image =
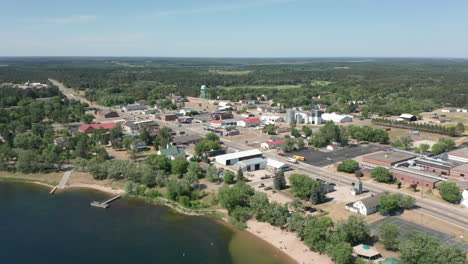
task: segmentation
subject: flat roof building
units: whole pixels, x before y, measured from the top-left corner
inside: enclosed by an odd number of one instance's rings
[[[468,175],[468,163],[466,163],[455,167],[451,169],[451,176],[458,177],[467,177]]]
[[[439,177],[435,174],[433,174],[421,171],[409,169],[405,168],[406,169],[400,168],[391,168],[390,171],[395,179],[399,181],[407,184],[420,186],[425,187],[432,189],[435,189],[437,183],[444,179]]]
[[[215,158],[216,162],[222,165],[229,166],[229,165],[233,165],[240,161],[256,158],[262,158],[263,154],[260,150],[256,149],[252,149],[252,150],[243,151],[216,156]]]
[[[238,162],[234,165],[232,166],[240,169],[243,171],[254,171],[264,169],[266,168],[267,163],[266,159],[258,157],[258,158],[249,159],[240,161]]]
[[[451,161],[452,160],[463,162],[468,162],[468,147],[463,147],[465,148],[460,148],[452,151],[448,153],[448,157]]]
[[[363,162],[369,163],[375,165],[389,167],[391,167],[396,164],[402,162],[415,158],[415,156],[413,155],[400,152],[390,151],[384,151],[386,152],[381,152],[368,155],[363,157]]]

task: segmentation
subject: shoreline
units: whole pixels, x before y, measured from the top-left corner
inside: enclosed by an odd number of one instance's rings
[[[222,224],[238,230],[247,232],[251,235],[274,248],[278,252],[286,256],[295,263],[299,264],[333,264],[330,258],[326,256],[310,250],[294,233],[282,230],[267,223],[260,222],[256,220],[248,220],[246,229],[241,229],[229,223],[227,218],[223,217],[215,217],[216,221]],[[124,189],[111,189],[113,188],[95,184],[78,183],[70,185],[63,189],[59,189],[58,191],[63,191],[69,188],[73,189],[90,189],[100,191],[111,195],[115,195],[125,193]],[[211,217],[205,215],[193,212],[185,212],[176,208],[163,199],[161,203],[140,197],[136,196],[131,196],[133,197],[158,204],[168,207],[178,213],[193,216],[200,216]],[[31,179],[23,178],[25,181],[15,181],[17,182],[30,183],[39,185],[53,189],[55,186],[47,183],[41,182]],[[11,182],[15,182],[14,178],[11,179],[5,178],[3,180]]]

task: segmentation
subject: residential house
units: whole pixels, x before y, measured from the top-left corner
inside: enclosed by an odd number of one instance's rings
[[[350,203],[346,204],[345,208],[350,211],[356,213],[358,213],[364,215],[369,215],[374,213],[377,212],[379,203],[380,195],[374,195],[369,197]]]
[[[279,149],[285,142],[286,144],[286,139],[281,139],[273,141],[268,141],[264,142],[261,144],[261,148],[265,150],[275,149]]]
[[[237,126],[244,127],[253,127],[257,126],[261,124],[261,122],[260,118],[253,118],[249,119],[243,120],[237,122]]]
[[[102,118],[114,118],[119,117],[119,115],[116,111],[108,110],[104,110],[99,112],[98,111],[98,116]]]
[[[116,123],[101,123],[99,124],[84,124],[79,127],[79,131],[83,132],[87,134],[93,133],[94,130],[99,129],[109,130],[115,127],[116,127]]]
[[[185,149],[182,147],[175,146],[159,150],[158,153],[159,155],[163,155],[172,160],[176,159],[177,158],[184,158],[185,160]]]

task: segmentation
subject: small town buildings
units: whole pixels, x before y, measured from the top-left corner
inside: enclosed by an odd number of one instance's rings
[[[362,160],[367,163],[378,166],[383,166],[388,168],[398,163],[410,160],[415,158],[415,156],[401,152],[391,151],[386,151],[384,152],[380,152],[368,155],[363,157]]]
[[[228,102],[220,101],[218,104],[219,107],[231,107],[232,105],[232,104]]]
[[[451,169],[450,174],[451,176],[456,177],[467,177],[468,179],[468,163],[464,163]]]
[[[232,166],[243,171],[254,171],[259,170],[267,168],[266,167],[267,162],[266,159],[258,157],[258,158],[249,159],[240,161]]]
[[[116,127],[116,123],[101,123],[99,124],[84,124],[79,127],[79,131],[83,132],[87,134],[93,133],[94,130],[99,129],[109,130],[115,127]]]
[[[468,109],[460,108],[459,109],[458,107],[457,112],[466,113],[468,112]]]
[[[451,174],[451,170],[453,166],[453,163],[446,161],[439,160],[428,158],[419,158],[414,160],[415,165],[421,168],[425,171],[433,173],[444,176],[448,176]]]
[[[253,127],[257,126],[261,124],[261,122],[260,118],[253,118],[249,119],[243,120],[237,122],[237,126],[244,127]]]
[[[175,114],[166,114],[164,115],[160,115],[159,118],[160,120],[167,121],[173,121],[177,120],[178,116]]]
[[[374,195],[369,197],[350,203],[346,204],[345,208],[350,211],[356,213],[358,213],[364,215],[369,215],[374,213],[377,212],[379,203],[380,195]]]
[[[284,121],[283,117],[279,116],[271,115],[263,115],[259,118],[266,124],[275,124],[277,122],[282,122]]]
[[[446,113],[457,112],[457,109],[453,108],[444,108],[446,109],[442,109],[441,112]]]
[[[189,135],[180,135],[173,138],[172,143],[174,145],[179,146],[184,145],[186,146],[192,144],[196,144],[200,142],[200,141],[204,139],[200,136],[193,134]]]
[[[241,116],[245,118],[248,118],[256,116],[255,115],[251,113],[247,112],[246,113],[242,113]]]
[[[252,150],[243,151],[221,155],[215,157],[215,161],[220,164],[226,166],[233,165],[240,161],[256,158],[262,158],[263,154],[260,150],[256,149],[252,149]]]
[[[391,168],[390,171],[395,179],[403,183],[419,186],[425,187],[431,189],[435,189],[437,183],[443,179],[434,174],[407,168]]]
[[[128,112],[141,111],[147,110],[147,106],[143,105],[135,104],[131,104],[133,105],[127,105],[122,107],[122,111],[124,112]]]
[[[192,116],[198,114],[198,111],[196,109],[190,108],[182,108],[180,111],[181,114],[185,116]]]
[[[234,119],[226,119],[224,120],[215,120],[211,121],[211,126],[216,127],[222,127],[224,128],[229,127],[233,127],[237,126],[237,124],[238,120]]]
[[[233,119],[233,114],[231,113],[211,113],[213,114],[209,114],[212,120],[220,120],[229,119]]]
[[[192,117],[188,116],[179,116],[178,118],[177,116],[177,121],[181,123],[185,123],[189,124],[192,123],[193,119]]]
[[[410,122],[417,121],[417,117],[416,116],[411,114],[408,114],[404,113],[406,114],[402,114],[399,116],[399,120],[400,119],[405,122]]]
[[[102,118],[115,118],[119,117],[119,115],[116,111],[108,110],[104,110],[99,112],[98,111],[98,116]]]
[[[176,159],[177,158],[181,158],[185,159],[185,149],[182,147],[175,146],[159,150],[158,153],[159,155],[163,155],[172,160]]]
[[[270,169],[274,171],[278,171],[280,170],[285,171],[291,169],[289,165],[285,163],[278,161],[279,160],[269,158],[267,161],[266,165],[268,169]]]
[[[230,106],[221,106],[216,109],[217,112],[231,111],[234,109]]]
[[[130,149],[135,150],[137,152],[147,151],[150,150],[150,149],[145,142],[137,140],[137,141],[132,142],[130,145]]]
[[[343,115],[335,113],[323,113],[321,116],[322,120],[325,121],[332,121],[335,123],[352,122],[353,117],[350,115]]]
[[[452,151],[447,154],[448,155],[448,159],[461,162],[467,163],[468,161],[468,147],[464,147]]]
[[[261,144],[261,148],[265,150],[275,149],[279,149],[285,142],[286,144],[286,139],[281,139],[273,141],[268,141],[264,142]]]

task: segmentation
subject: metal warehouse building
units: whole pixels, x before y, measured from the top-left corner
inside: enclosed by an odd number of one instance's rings
[[[239,152],[231,153],[223,155],[217,156],[215,158],[216,162],[218,163],[226,166],[233,165],[240,161],[256,158],[262,158],[263,156],[262,152],[260,150],[256,149],[252,149],[252,150],[243,151]]]

